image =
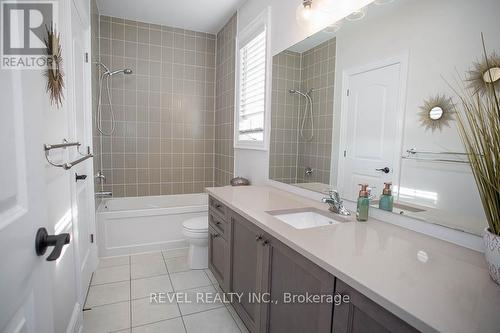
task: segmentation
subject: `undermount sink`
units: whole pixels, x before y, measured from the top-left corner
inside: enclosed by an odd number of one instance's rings
[[[340,223],[350,221],[350,217],[339,216],[313,208],[300,208],[302,209],[283,210],[266,212],[275,217],[281,221],[297,229],[305,229],[323,226],[327,225],[331,225]]]

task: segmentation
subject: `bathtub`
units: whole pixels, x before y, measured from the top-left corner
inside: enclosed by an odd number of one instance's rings
[[[157,196],[113,198],[103,200],[98,208],[96,215],[98,248],[100,257],[114,256],[147,252],[184,247],[188,246],[182,234],[182,222],[192,217],[206,216],[208,211],[208,194],[201,193],[199,194],[188,194]]]

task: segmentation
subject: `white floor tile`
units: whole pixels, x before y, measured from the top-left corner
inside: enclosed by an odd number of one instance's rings
[[[109,267],[97,269],[94,273],[92,280],[92,285],[116,282],[122,281],[126,281],[130,279],[130,266],[126,265],[119,266]]]
[[[134,255],[131,256],[131,262],[132,264],[139,263],[154,263],[159,261],[163,261],[163,257],[161,252],[155,252],[151,253],[147,253]]]
[[[118,266],[125,265],[129,265],[129,256],[121,256],[117,257],[109,257],[99,258],[99,263],[98,267],[100,268]]]
[[[226,307],[216,309],[189,315],[183,317],[186,328],[188,333],[240,333],[239,329]]]
[[[182,319],[180,318],[176,318],[168,320],[142,326],[136,327],[132,329],[132,333],[186,333]]]
[[[157,293],[162,292],[164,293],[173,291],[169,276],[167,274],[158,276],[140,279],[136,279],[131,281],[131,291],[132,299],[142,298],[150,296],[150,293]]]
[[[126,281],[120,282],[99,285],[90,286],[87,298],[85,307],[88,308],[95,306],[126,301],[130,301],[130,281]]]
[[[211,283],[207,276],[203,270],[193,270],[185,272],[174,273],[170,275],[173,287],[175,291],[194,288],[211,285]]]
[[[171,258],[165,259],[166,266],[167,264],[167,269],[170,274],[173,273],[185,271],[189,271],[190,269],[188,262],[188,257],[184,256],[182,257]]]
[[[163,260],[162,261],[148,262],[132,263],[131,270],[131,275],[132,279],[135,279],[148,277],[167,274],[166,266]]]
[[[213,284],[218,285],[218,282],[213,274],[210,270],[211,269],[206,269],[204,270],[208,277],[212,283]]]
[[[186,256],[188,255],[188,249],[190,248],[180,248],[178,249],[166,250],[162,251],[163,256],[165,259],[170,258],[172,258]]]
[[[186,315],[208,310],[213,309],[224,306],[224,304],[220,301],[220,297],[216,299],[217,290],[212,286],[197,288],[185,291],[186,295],[186,302],[179,302],[180,311],[182,315]],[[201,296],[198,299],[198,295]]]
[[[130,328],[130,302],[122,302],[113,304],[96,307],[83,312],[84,324],[83,333],[107,333],[111,331],[116,331]]]
[[[160,304],[155,303],[151,303],[149,298],[138,299],[132,301],[132,327],[148,324],[156,322],[173,318],[181,316],[176,302],[174,299],[171,303],[167,298],[164,303]]]

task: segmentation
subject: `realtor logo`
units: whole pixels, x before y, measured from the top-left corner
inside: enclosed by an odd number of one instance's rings
[[[2,30],[1,37],[2,54],[1,65],[1,69],[46,69],[47,57],[44,41],[47,37],[47,29],[56,24],[55,20],[57,17],[57,3],[53,1],[20,1],[0,0],[1,8],[1,26]]]

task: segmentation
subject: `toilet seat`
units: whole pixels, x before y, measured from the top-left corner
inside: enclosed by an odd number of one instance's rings
[[[201,216],[203,217],[198,217],[190,219],[187,220],[182,223],[183,227],[185,230],[190,232],[191,233],[207,233],[208,231],[208,217],[206,216]]]

